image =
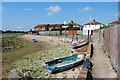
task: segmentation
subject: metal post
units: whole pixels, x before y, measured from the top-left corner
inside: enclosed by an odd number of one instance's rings
[[[72,43],[74,39],[74,35],[72,35]]]

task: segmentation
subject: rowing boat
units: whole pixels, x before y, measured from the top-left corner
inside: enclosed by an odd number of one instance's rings
[[[50,73],[55,73],[63,71],[68,70],[72,68],[77,66],[82,65],[82,64],[84,61],[84,56],[82,55],[74,54],[74,55],[61,58],[56,59],[48,62],[45,62],[46,68]]]

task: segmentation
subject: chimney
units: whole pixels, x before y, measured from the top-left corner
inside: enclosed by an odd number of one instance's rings
[[[30,29],[30,32],[32,32],[32,29]]]
[[[64,26],[66,23],[66,21],[64,21]]]
[[[71,21],[71,24],[73,24],[73,21]]]
[[[94,22],[96,22],[95,18],[93,21]]]

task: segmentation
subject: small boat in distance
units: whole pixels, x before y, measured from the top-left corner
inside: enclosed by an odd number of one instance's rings
[[[50,61],[45,63],[46,67],[47,70],[51,73],[57,73],[63,71],[68,70],[72,68],[83,64],[84,60],[84,55],[79,55],[81,54],[77,55],[79,54],[74,54],[74,55],[61,58]]]
[[[82,47],[88,44],[88,43],[89,42],[86,41],[82,42],[78,44],[72,45],[72,48],[75,49]]]
[[[38,42],[37,39],[33,38],[32,41],[33,43]]]

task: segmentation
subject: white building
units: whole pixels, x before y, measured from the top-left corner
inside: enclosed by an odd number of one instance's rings
[[[90,34],[91,36],[91,33],[93,30],[100,29],[100,27],[103,27],[105,25],[101,23],[94,20],[93,21],[86,24],[84,24],[83,29],[83,33],[84,35],[88,35],[88,29],[90,32],[89,36]]]

